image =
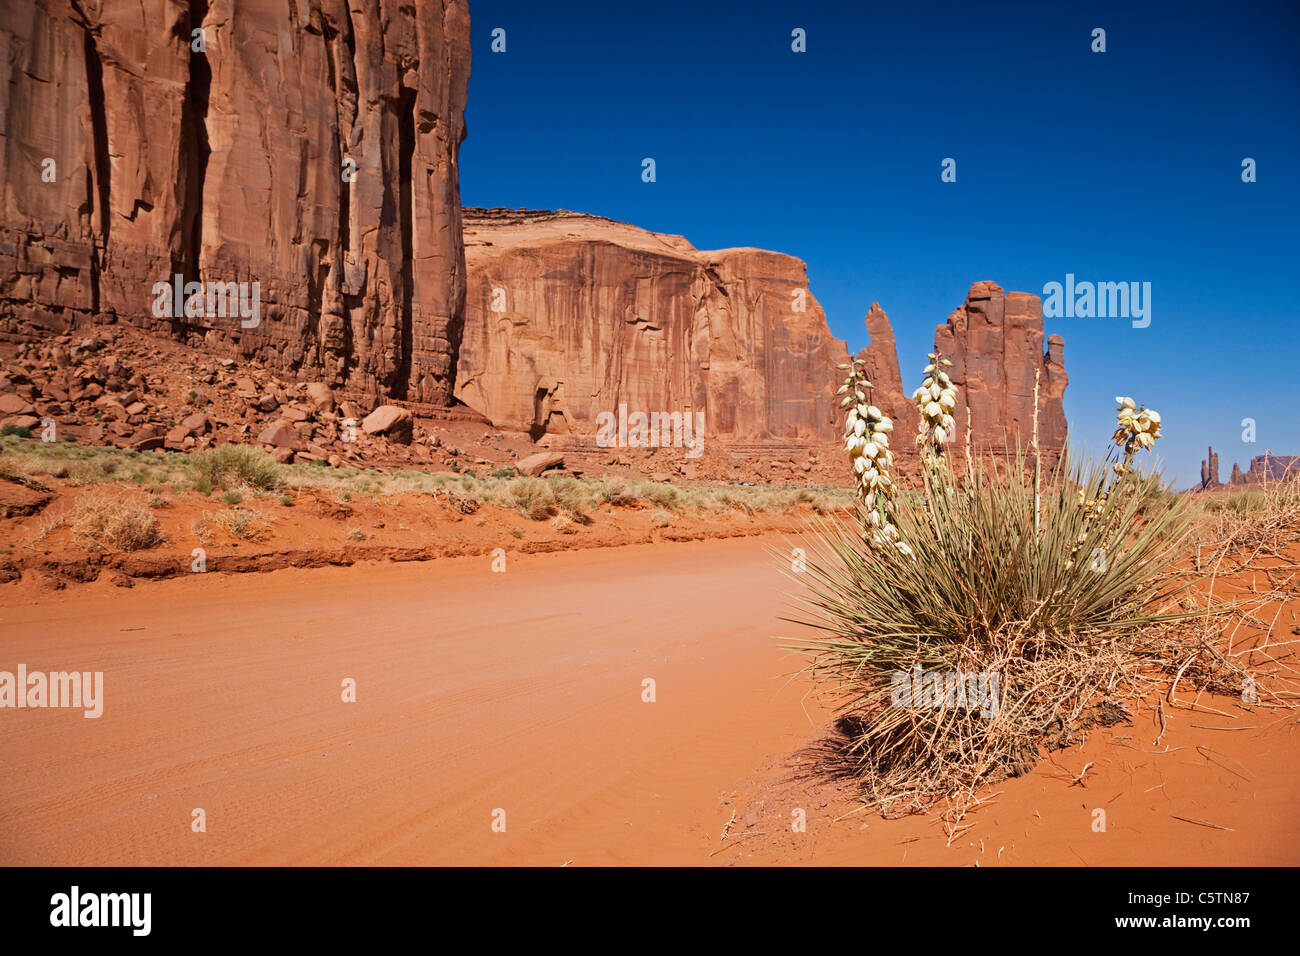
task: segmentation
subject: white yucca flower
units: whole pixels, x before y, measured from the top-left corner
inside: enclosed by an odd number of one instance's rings
[[[852,364],[841,367],[850,371],[839,391],[844,397],[840,404],[848,409],[845,424],[845,449],[849,455],[856,481],[856,493],[866,513],[868,533],[864,531],[864,538],[870,543],[879,544],[893,541],[897,534],[889,515],[894,486],[887,470],[894,462],[889,446],[889,435],[893,429],[893,421],[867,400],[866,390],[873,388],[861,367],[862,360],[855,359]]]
[[[1128,471],[1132,458],[1138,450],[1151,448],[1160,436],[1161,426],[1161,416],[1157,411],[1136,405],[1132,398],[1117,396],[1117,427],[1113,436],[1113,442],[1124,452],[1125,461],[1116,463],[1114,467],[1115,472],[1121,475]]]
[[[918,410],[920,419],[918,428],[917,445],[927,455],[942,454],[941,445],[953,439],[955,432],[955,420],[951,413],[956,407],[957,391],[945,369],[953,364],[936,352],[928,355],[931,362],[923,369],[924,377],[921,385],[913,394],[913,400]]]

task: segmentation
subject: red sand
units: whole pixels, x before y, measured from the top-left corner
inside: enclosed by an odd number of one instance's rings
[[[824,729],[828,714],[780,676],[797,666],[772,639],[797,629],[781,622],[790,589],[766,549],[783,545],[778,536],[510,557],[506,573],[492,573],[488,557],[235,575],[192,575],[120,590],[105,581],[65,591],[27,594],[0,609],[0,669],[105,671],[104,717],[94,721],[64,710],[1,710],[0,862],[7,864],[732,864],[740,862],[862,864],[1297,864],[1300,856],[1300,742],[1294,714],[1243,711],[1224,698],[1201,701],[1237,718],[1174,710],[1164,740],[1150,717],[1094,733],[1082,750],[1057,753],[1024,778],[1005,781],[951,847],[935,815],[891,821],[859,811],[843,787],[792,781],[786,765]],[[792,833],[790,812],[807,809],[808,833]],[[341,680],[357,680],[357,703],[341,702]],[[207,833],[191,833],[191,810],[206,810]],[[642,703],[642,679],[656,680],[657,702]],[[1296,624],[1293,604],[1276,621],[1285,634]],[[506,810],[506,833],[491,832],[494,809]],[[1091,829],[1096,807],[1107,810],[1106,833]],[[1233,828],[1221,831],[1176,819],[1176,815]],[[1084,787],[1069,782],[1091,760]]]

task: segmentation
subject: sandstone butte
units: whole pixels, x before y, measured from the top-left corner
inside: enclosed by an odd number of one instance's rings
[[[217,356],[249,360],[298,381],[323,383],[368,408],[394,402],[430,416],[462,403],[498,425],[544,434],[590,437],[600,411],[704,411],[708,438],[738,443],[836,440],[839,430],[836,395],[848,347],[831,336],[800,259],[759,249],[696,250],[685,239],[577,213],[475,210],[463,221],[457,173],[470,68],[469,13],[465,0],[322,0],[314,4],[225,3],[9,0],[0,11],[0,338],[16,343],[99,323],[127,323]],[[1038,370],[1040,435],[1049,452],[1064,442],[1062,341],[1044,343],[1040,300],[981,281],[935,335],[963,389],[958,434],[969,402],[975,446],[997,450],[1028,440]],[[260,323],[243,329],[238,316],[155,316],[153,286],[176,275],[187,281],[260,283]],[[877,402],[900,421],[909,446],[911,414],[888,319],[877,304],[866,317]]]
[[[1228,485],[1261,484],[1294,480],[1300,473],[1300,455],[1275,455],[1267,451],[1264,455],[1256,455],[1249,461],[1247,470],[1243,471],[1238,463],[1234,462]],[[1200,489],[1207,490],[1224,486],[1220,479],[1219,457],[1212,446],[1207,449],[1208,458],[1201,461],[1201,480]]]
[[[704,411],[709,438],[749,443],[768,439],[834,441],[842,430],[837,391],[849,355],[846,343],[831,336],[821,307],[809,292],[805,263],[794,257],[753,248],[697,251],[687,240],[580,213],[467,208],[464,220],[468,289],[454,395],[499,425],[540,434],[592,436],[596,414],[624,403],[632,410]],[[1065,441],[1063,341],[1055,335],[1045,343],[1040,298],[979,281],[936,333],[935,342],[954,363],[950,374],[959,386],[959,435],[970,403],[973,445],[998,453],[1030,441],[1038,371],[1039,434],[1043,448],[1055,455]],[[870,343],[863,351],[877,404],[898,423],[898,434],[910,442],[916,423],[888,317],[876,302],[865,319]],[[907,370],[919,381],[920,367]],[[794,308],[802,293],[804,311]]]

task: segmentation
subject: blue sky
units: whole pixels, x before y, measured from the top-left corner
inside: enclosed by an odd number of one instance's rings
[[[978,279],[1041,295],[1045,283],[1065,279],[1152,282],[1151,324],[1139,330],[1122,318],[1048,318],[1046,328],[1066,338],[1067,412],[1074,443],[1098,450],[1110,437],[1114,395],[1130,395],[1161,411],[1166,427],[1159,451],[1181,488],[1196,480],[1206,445],[1215,445],[1226,481],[1232,463],[1265,453],[1300,454],[1296,354],[1300,350],[1297,215],[1300,202],[1300,5],[1294,2],[837,4],[658,2],[650,4],[498,2],[470,0],[474,56],[460,178],[464,205],[574,209],[684,236],[701,249],[751,245],[790,253],[808,262],[810,285],[835,333],[855,351],[867,342],[863,319],[873,299],[882,303],[895,328],[905,382],[912,382],[940,324]],[[1257,162],[1257,182],[1242,183],[1241,162],[1248,156]],[[506,53],[490,53],[492,29],[506,29]],[[642,158],[656,159],[657,182],[641,182]],[[957,182],[941,183],[941,161],[956,159]],[[791,30],[806,30],[807,53],[791,52]],[[1243,418],[1256,420],[1257,442],[1242,442]],[[1096,27],[1106,29],[1106,53],[1090,51]]]

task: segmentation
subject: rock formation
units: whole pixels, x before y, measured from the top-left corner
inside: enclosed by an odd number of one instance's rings
[[[411,440],[402,408],[419,415],[482,415],[500,427],[592,438],[601,412],[704,414],[706,436],[737,446],[759,441],[768,460],[775,444],[837,442],[842,428],[837,394],[848,347],[831,336],[800,259],[749,247],[702,252],[682,238],[578,213],[470,210],[463,238],[457,167],[470,65],[467,0],[327,0],[279,5],[263,0],[9,0],[0,9],[0,340],[28,350],[1,383],[0,422],[29,429],[47,415],[74,426],[93,402],[102,436],[143,448],[212,442],[233,432],[292,454],[328,459],[336,430],[361,408],[392,407],[364,433]],[[964,388],[957,412],[959,441],[969,399],[977,447],[995,451],[1029,440],[1035,369],[1040,373],[1039,428],[1044,448],[1058,450],[1065,436],[1061,339],[1044,341],[1039,299],[980,282],[935,336]],[[246,419],[212,429],[181,427],[156,404],[169,382],[87,365],[83,328],[107,324],[281,381],[313,385],[290,402],[251,383],[235,390]],[[875,402],[899,422],[900,452],[909,449],[915,419],[902,377],[888,318],[876,304],[866,319]]]
[[[1210,446],[1207,450],[1207,459],[1201,461],[1201,488],[1206,490],[1220,486],[1219,473],[1219,456]]]
[[[869,345],[858,353],[858,357],[864,359],[867,377],[875,387],[871,399],[894,423],[895,447],[905,451],[911,449],[918,423],[917,411],[910,398],[911,389],[904,389],[893,329],[886,314],[877,302],[873,302],[865,319],[869,340]]]
[[[836,394],[848,348],[829,333],[822,310],[808,290],[805,264],[794,257],[755,249],[697,250],[682,237],[653,233],[624,223],[572,212],[467,209],[464,220],[469,290],[454,395],[497,425],[541,434],[592,435],[597,414],[620,407],[647,412],[704,412],[708,438],[737,442],[786,440],[837,441],[843,428]],[[953,379],[964,388],[958,410],[958,435],[966,429],[965,402],[970,399],[975,447],[994,453],[1029,442],[1034,408],[1034,371],[1039,370],[1039,440],[1049,456],[1058,453],[1065,441],[1063,341],[1054,335],[1045,346],[1040,299],[1025,293],[1007,293],[990,281],[974,284],[965,302],[936,333],[936,343],[954,362]],[[877,302],[865,318],[871,344],[861,352],[875,387],[873,401],[896,421],[900,451],[909,454],[917,420],[900,369],[892,326]]]
[[[1234,485],[1241,485],[1294,480],[1300,477],[1300,455],[1275,455],[1268,453],[1253,457],[1250,461],[1247,470],[1243,472],[1235,462],[1230,482]]]
[[[791,256],[750,248],[700,251],[681,237],[653,233],[622,223],[580,213],[466,209],[465,234],[469,287],[454,395],[498,425],[541,433],[592,433],[596,416],[625,404],[631,412],[704,413],[709,437],[737,441],[772,439],[829,440],[838,433],[838,365],[848,361],[847,346],[830,335],[822,309],[809,292],[805,263]]]
[[[457,164],[470,62],[468,9],[465,0],[331,0],[286,6],[263,0],[7,0],[0,13],[0,334],[27,336],[63,331],[89,321],[126,321],[212,350],[242,354],[302,378],[322,377],[348,391],[435,403],[448,401],[464,291]],[[259,284],[260,322],[249,328],[228,315],[156,315],[153,286],[176,275],[186,282]]]
[[[1063,364],[1063,340],[1055,334],[1048,339],[1045,353],[1041,298],[1031,294],[1016,292],[1006,293],[994,282],[986,281],[973,284],[965,301],[936,332],[935,348],[954,363],[949,373],[959,392],[955,416],[958,427],[957,443],[964,443],[969,407],[972,446],[976,453],[1014,453],[1018,445],[1027,451],[1033,430],[1035,377],[1038,372],[1038,425],[1040,446],[1051,458],[1058,454],[1066,439],[1066,421],[1061,400],[1068,381]]]

